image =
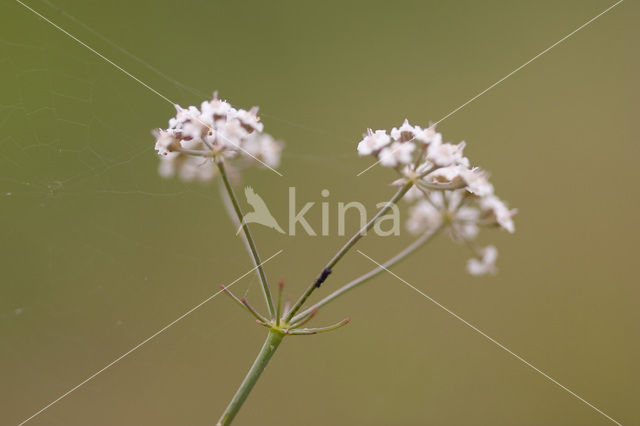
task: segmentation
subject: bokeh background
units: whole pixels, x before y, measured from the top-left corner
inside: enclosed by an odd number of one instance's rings
[[[252,267],[224,211],[215,186],[160,179],[150,129],[165,126],[173,107],[14,1],[0,5],[0,281],[0,424],[15,425]],[[27,3],[177,103],[196,106],[214,90],[240,108],[260,105],[267,131],[287,142],[280,177],[267,170],[251,170],[243,177],[268,203],[277,219],[286,223],[288,186],[296,186],[299,203],[322,200],[321,189],[331,190],[332,236],[282,236],[262,227],[253,228],[264,258],[281,249],[285,251],[265,266],[273,281],[284,276],[288,293],[296,297],[344,240],[334,234],[337,202],[361,201],[371,208],[391,195],[392,172],[379,167],[355,177],[371,160],[356,157],[355,147],[366,127],[391,128],[406,118],[422,126],[437,120],[612,4],[608,1],[239,2],[219,1],[31,1]],[[638,401],[639,360],[638,199],[639,6],[628,0],[440,124],[447,141],[466,140],[471,161],[491,171],[499,195],[519,209],[516,234],[485,232],[481,241],[498,245],[500,275],[477,279],[464,273],[467,250],[441,238],[398,267],[397,273],[625,425],[640,424]],[[351,316],[353,323],[336,333],[286,339],[237,419],[237,425],[605,425],[609,421],[387,274],[321,311],[319,325]],[[222,294],[31,421],[32,425],[211,425],[217,420],[261,345],[266,332]],[[354,251],[342,262],[316,298],[373,266]],[[390,238],[367,237],[358,248],[381,261],[411,241],[409,235]],[[258,305],[260,292],[253,274],[234,286]],[[321,226],[318,204],[307,217],[315,227]]]

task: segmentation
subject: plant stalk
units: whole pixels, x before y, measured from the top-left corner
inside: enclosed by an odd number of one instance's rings
[[[294,323],[302,319],[308,315],[342,295],[375,277],[385,270],[390,268],[406,258],[415,251],[430,241],[443,229],[443,225],[423,234],[402,250],[382,264],[382,267],[378,266],[370,271],[354,279],[318,302],[293,317],[291,321]]]
[[[267,338],[253,364],[237,391],[233,398],[225,410],[216,426],[229,426],[240,409],[268,363],[284,337],[284,333],[278,330],[270,329]]]
[[[270,318],[274,319],[276,315],[271,291],[266,277],[258,251],[251,234],[248,225],[244,220],[244,216],[229,180],[222,159],[216,162],[219,169],[226,189],[236,214],[237,218],[241,225],[245,236],[248,243],[253,260],[257,268],[265,299],[269,310]]]
[[[311,294],[327,277],[331,272],[332,269],[341,259],[373,226],[378,219],[389,211],[406,193],[414,183],[410,181],[401,187],[386,204],[367,224],[349,239],[345,245],[336,253],[323,269],[316,279],[310,285],[296,302],[288,314],[284,322],[289,323],[293,317],[303,305]]]

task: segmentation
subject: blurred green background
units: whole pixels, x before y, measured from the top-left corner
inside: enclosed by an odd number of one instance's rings
[[[18,4],[9,0],[0,5],[0,241],[0,424],[15,425],[252,267],[220,203],[216,186],[160,179],[150,129],[166,125],[172,106]],[[422,126],[440,118],[612,4],[608,1],[294,2],[31,1],[27,3],[165,95],[183,105],[198,104],[215,90],[238,107],[260,106],[267,132],[287,141],[280,177],[266,170],[250,170],[243,178],[265,199],[280,222],[287,222],[287,187],[296,186],[299,203],[322,200],[320,190],[329,188],[333,210],[339,201],[361,201],[371,207],[391,196],[392,171],[377,167],[355,178],[371,161],[357,157],[355,147],[366,127],[389,129],[407,118]],[[394,271],[625,425],[640,424],[637,383],[640,377],[638,258],[638,81],[639,4],[628,0],[439,125],[448,141],[466,140],[471,161],[491,171],[498,194],[519,209],[515,235],[486,231],[480,241],[498,246],[500,275],[475,279],[464,272],[468,251],[441,238]],[[238,417],[237,425],[605,425],[608,420],[386,274],[320,312],[319,325],[351,315],[352,323],[337,333],[286,339]],[[214,425],[258,351],[266,332],[222,294],[31,421],[32,425]],[[341,244],[333,223],[330,237],[282,236],[260,226],[253,229],[264,258],[283,248],[284,252],[265,266],[273,281],[284,276],[288,293],[296,297]],[[373,266],[354,251],[339,266],[316,298]],[[381,261],[411,241],[404,235],[392,238],[367,238],[357,247]],[[252,274],[234,287],[260,304],[257,279]],[[308,219],[319,228],[320,210],[316,204]]]

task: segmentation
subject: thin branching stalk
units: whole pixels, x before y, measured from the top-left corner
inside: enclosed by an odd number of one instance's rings
[[[382,264],[382,267],[379,266],[351,281],[310,307],[296,315],[291,320],[293,324],[303,320],[295,326],[298,327],[308,320],[318,309],[351,290],[373,278],[385,270],[392,267],[409,256],[411,254],[431,240],[443,229],[443,225],[423,234],[408,246],[391,258]]]
[[[282,316],[281,320],[285,319],[284,318],[287,314],[290,309],[291,305],[291,301],[290,298],[287,298],[284,304]]]
[[[276,317],[276,326],[279,328],[282,317],[282,299],[284,283],[283,279],[280,279],[278,285],[278,296],[277,300]]]
[[[241,302],[254,317],[259,321],[263,323],[267,324],[269,323],[268,319],[263,316],[254,309],[249,303],[246,298],[242,297],[244,298],[240,299]]]
[[[343,320],[335,324],[326,327],[314,328],[292,329],[294,330],[287,331],[287,334],[296,335],[311,335],[326,332],[333,331],[348,324],[350,322],[350,318],[348,317]]]
[[[225,286],[221,284],[221,289],[245,310],[253,315],[253,314],[249,308],[243,303],[241,299],[236,296]]]
[[[383,208],[382,207],[371,220],[355,234],[348,241],[333,257],[322,270],[316,279],[310,285],[296,302],[286,317],[285,322],[289,323],[293,317],[303,305],[314,290],[320,286],[332,271],[332,269],[342,258],[371,228],[379,218],[385,214],[403,197],[414,183],[411,181],[402,186],[386,204]]]
[[[301,313],[293,318],[291,323],[290,326],[292,328],[297,328],[307,323],[313,319],[317,314],[318,313],[318,309],[314,309],[309,312],[305,311],[306,315],[306,316]]]
[[[262,286],[263,292],[269,312],[271,318],[275,318],[276,314],[270,288],[262,264],[260,257],[247,223],[244,220],[244,216],[229,180],[222,160],[217,161],[217,165],[220,171],[223,182],[234,208],[238,220],[241,224],[244,234],[249,245],[252,257],[257,268]]]

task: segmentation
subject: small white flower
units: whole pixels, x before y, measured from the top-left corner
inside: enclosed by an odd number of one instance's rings
[[[241,143],[249,137],[249,133],[241,123],[239,120],[232,119],[217,125],[216,126],[215,138],[217,143],[226,148],[234,151],[239,150]]]
[[[465,185],[465,181],[463,177],[465,167],[458,165],[452,165],[450,166],[438,168],[434,171],[426,176],[425,175],[424,181],[428,183],[439,184],[446,184],[461,187]]]
[[[228,118],[233,118],[237,114],[237,110],[231,106],[228,102],[218,99],[217,92],[215,92],[211,101],[203,101],[201,105],[202,117],[212,122],[215,122],[219,120],[225,120]]]
[[[204,143],[202,139],[193,139],[189,140],[183,140],[180,142],[181,148],[189,150],[202,151],[204,152],[205,147]],[[180,155],[184,155],[182,152]]]
[[[178,152],[180,148],[180,143],[174,132],[170,130],[156,129],[152,133],[156,139],[155,150],[158,151],[158,154],[165,157],[178,155]]]
[[[406,223],[407,230],[413,234],[419,234],[434,229],[440,225],[442,221],[442,212],[430,202],[426,200],[421,200],[409,210],[409,217]]]
[[[393,142],[392,144],[382,149],[379,155],[380,164],[386,167],[394,167],[408,164],[412,162],[412,153],[415,149],[415,145],[411,143]]]
[[[387,145],[391,142],[391,138],[387,134],[385,130],[377,130],[374,132],[369,128],[367,132],[362,141],[358,145],[357,150],[360,156],[370,155],[379,150]]]
[[[406,118],[402,125],[398,128],[394,127],[391,131],[390,134],[393,139],[398,142],[408,142],[414,139],[416,132],[421,128],[410,125],[410,124]]]
[[[494,195],[491,195],[486,197],[481,198],[479,202],[481,210],[490,217],[490,220],[494,220],[499,226],[511,233],[515,232],[515,226],[512,217],[517,213],[517,209],[508,209],[504,202]]]
[[[241,109],[237,111],[236,117],[241,123],[244,128],[250,133],[254,131],[254,130],[260,132],[263,130],[264,126],[260,121],[260,119],[257,114],[258,112],[258,107],[254,107],[248,111]]]
[[[435,129],[433,126],[423,129],[416,126],[415,139],[416,141],[420,142],[424,145],[438,145],[442,144],[442,134],[435,131]]]
[[[497,271],[495,264],[498,254],[497,249],[493,246],[488,246],[480,250],[479,258],[472,258],[467,261],[467,269],[470,274],[474,275],[495,274]]]
[[[482,197],[493,194],[494,189],[492,184],[488,180],[486,172],[476,167],[471,169],[462,165],[451,165],[453,166],[442,167],[437,169],[425,177],[424,181],[428,183],[442,184],[446,184],[454,186],[463,187],[469,192],[477,196]]]
[[[427,156],[433,163],[441,167],[444,167],[456,165],[462,165],[469,168],[469,160],[463,156],[463,151],[465,146],[465,142],[461,142],[456,145],[448,143],[434,144],[429,145],[428,149]]]
[[[467,186],[466,189],[473,194],[480,197],[484,197],[493,194],[494,189],[492,184],[488,181],[488,174],[484,171],[476,167],[469,169],[465,167],[460,170],[461,174],[461,178],[465,181]]]
[[[185,123],[189,122],[194,121],[202,120],[200,112],[196,107],[192,106],[186,109],[183,108],[176,104],[174,106],[176,109],[176,117],[169,120],[169,128],[174,130],[177,135],[181,135]],[[187,134],[185,137],[189,137]]]
[[[243,148],[250,154],[270,167],[278,167],[283,147],[282,143],[273,139],[269,134],[260,134],[256,133],[251,135],[243,144]]]
[[[182,124],[181,131],[181,137],[185,140],[202,140],[207,132],[211,128],[211,124],[204,122],[200,116],[195,116],[195,117],[186,121]]]

